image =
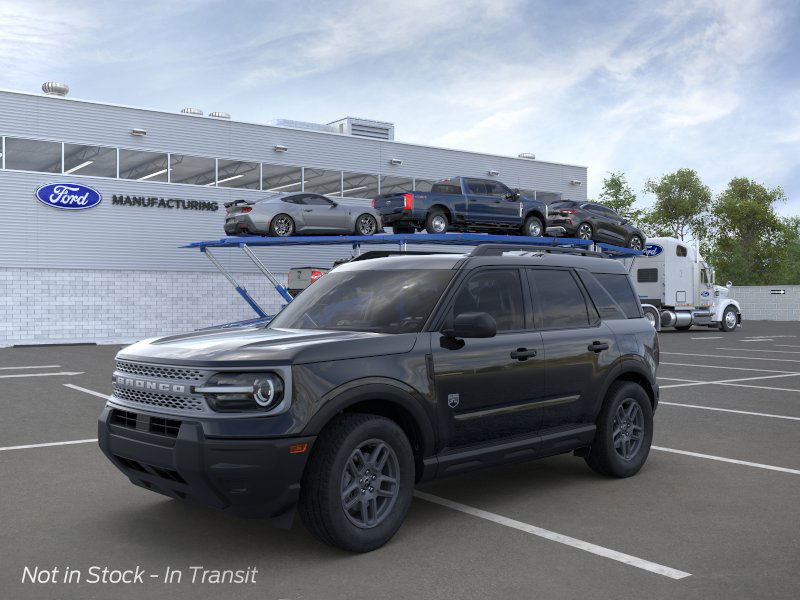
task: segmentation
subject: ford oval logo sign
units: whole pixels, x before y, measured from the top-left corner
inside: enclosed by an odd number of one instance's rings
[[[663,247],[657,244],[646,244],[644,249],[642,251],[642,255],[650,257],[655,257],[663,252]]]
[[[44,185],[38,188],[35,192],[36,198],[42,203],[56,208],[68,210],[77,210],[90,208],[95,206],[102,201],[102,195],[97,191],[90,187],[78,184],[57,183]]]

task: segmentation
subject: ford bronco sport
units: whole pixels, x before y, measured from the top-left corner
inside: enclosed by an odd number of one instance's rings
[[[653,414],[658,402],[656,372],[659,356],[657,333],[644,315],[623,265],[616,260],[583,254],[482,245],[470,253],[403,256],[354,261],[335,268],[285,307],[268,325],[210,330],[146,340],[127,347],[117,354],[112,393],[99,419],[99,444],[106,456],[135,484],[168,496],[243,515],[272,517],[286,527],[297,509],[308,528],[322,541],[352,551],[369,551],[387,543],[406,518],[415,484],[477,468],[570,452],[580,456],[599,474],[616,477],[634,476],[647,459],[653,433]]]

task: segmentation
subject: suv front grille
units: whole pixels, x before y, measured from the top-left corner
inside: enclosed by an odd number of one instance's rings
[[[135,413],[118,409],[114,409],[111,418],[111,423],[119,425],[129,428],[136,429],[137,425],[137,414]]]
[[[165,435],[172,437],[177,437],[180,428],[181,422],[177,420],[175,420],[157,417],[150,417],[150,432],[158,434]]]
[[[131,389],[114,385],[113,395],[118,398],[140,404],[171,409],[189,411],[204,411],[204,401],[198,397],[171,395]]]
[[[201,381],[205,376],[201,370],[176,367],[159,366],[120,360],[116,360],[116,370],[120,372],[135,375],[166,379]]]

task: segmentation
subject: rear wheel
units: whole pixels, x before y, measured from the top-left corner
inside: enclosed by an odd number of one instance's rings
[[[357,218],[354,233],[357,235],[366,236],[370,236],[377,233],[378,227],[377,221],[374,216],[364,213]]]
[[[719,328],[721,331],[728,332],[734,331],[738,325],[738,320],[736,312],[733,308],[729,306],[724,311],[722,320],[720,323]]]
[[[320,540],[331,545],[354,552],[367,552],[384,545],[397,531],[405,518],[411,503],[414,483],[414,459],[409,441],[400,427],[388,418],[365,414],[345,413],[336,418],[319,436],[303,476],[299,506],[300,515],[307,528]]]
[[[279,237],[287,237],[292,235],[295,230],[295,225],[292,218],[285,214],[278,214],[271,220],[269,231],[269,235]]]
[[[642,250],[643,246],[643,241],[641,237],[637,235],[630,236],[628,243],[628,247],[634,250]]]
[[[578,239],[589,240],[593,239],[593,235],[594,233],[591,224],[587,223],[581,223],[577,229],[576,236]]]
[[[446,233],[448,225],[448,219],[444,212],[440,210],[433,210],[428,213],[425,228],[428,233],[435,234],[441,234]]]
[[[525,221],[521,232],[523,236],[536,237],[542,236],[544,232],[544,227],[541,219],[535,216],[529,216]]]
[[[648,395],[640,385],[626,380],[613,383],[608,392],[597,423],[596,436],[585,458],[589,467],[600,474],[622,478],[631,476],[637,473],[646,461],[652,441],[653,431],[652,407]]]

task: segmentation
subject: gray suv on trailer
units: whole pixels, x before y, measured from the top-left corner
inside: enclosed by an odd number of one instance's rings
[[[593,255],[481,245],[468,255],[450,254],[403,256],[354,261],[334,269],[291,302],[269,325],[210,330],[145,340],[123,349],[117,356],[112,393],[99,419],[99,444],[106,456],[135,484],[162,494],[243,515],[273,517],[279,525],[289,525],[297,507],[305,524],[322,541],[353,551],[369,551],[386,543],[403,523],[417,483],[478,468],[570,452],[582,457],[595,472],[614,477],[632,476],[645,464],[653,434],[653,413],[659,400],[655,374],[659,358],[657,334],[643,313],[624,267],[619,261]]]

